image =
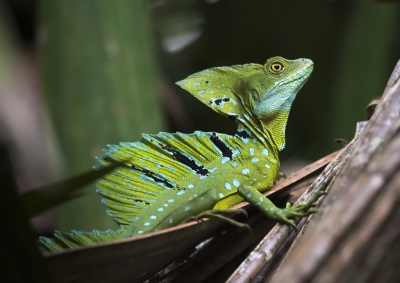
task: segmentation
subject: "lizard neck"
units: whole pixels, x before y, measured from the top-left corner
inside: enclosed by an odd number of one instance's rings
[[[255,138],[263,144],[263,146],[273,151],[276,156],[278,156],[278,152],[284,149],[285,145],[285,132],[287,121],[289,114],[289,110],[277,111],[267,118],[264,118],[260,123],[260,120],[252,119],[238,119],[238,127],[237,134],[245,143],[247,138],[251,140]]]
[[[261,129],[256,131],[252,131],[253,127],[248,127],[248,125],[241,123],[239,123],[237,132],[235,136],[241,140],[241,143],[258,147],[267,149],[271,157],[278,160],[278,152],[277,148],[274,143],[271,132],[267,131],[261,131],[262,127]]]
[[[286,142],[285,138],[285,134],[286,126],[289,115],[289,110],[280,110],[275,113],[269,118],[261,120],[262,128],[263,128],[263,132],[268,133],[271,138],[272,143],[275,147],[277,151],[282,151],[285,147]]]

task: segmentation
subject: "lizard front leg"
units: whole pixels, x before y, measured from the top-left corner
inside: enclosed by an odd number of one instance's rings
[[[250,203],[254,205],[268,217],[279,221],[287,224],[291,226],[296,229],[296,225],[288,219],[295,217],[303,217],[307,216],[316,212],[316,210],[309,210],[305,212],[300,212],[314,206],[319,197],[325,194],[324,192],[320,192],[315,195],[311,200],[303,204],[299,204],[292,206],[288,202],[285,208],[278,208],[266,197],[257,190],[253,185],[257,184],[265,178],[261,175],[257,177],[254,177],[241,184],[238,188],[238,194]]]

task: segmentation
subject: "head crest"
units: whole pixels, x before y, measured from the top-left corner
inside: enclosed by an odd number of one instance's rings
[[[191,75],[187,78],[176,83],[178,85],[187,91],[216,112],[221,114],[230,118],[243,118],[245,114],[249,112],[245,107],[241,99],[236,90],[236,85],[240,79],[240,77],[249,73],[249,72],[262,70],[263,66],[258,64],[246,64],[244,65],[236,65],[228,67],[217,67],[208,69]]]

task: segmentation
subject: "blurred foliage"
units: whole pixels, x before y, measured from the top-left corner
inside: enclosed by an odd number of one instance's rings
[[[340,137],[350,140],[354,133],[354,123],[366,118],[364,109],[373,98],[381,95],[390,74],[400,56],[400,52],[396,52],[397,58],[392,60],[391,48],[393,45],[393,38],[400,33],[400,29],[396,25],[396,10],[390,6],[378,5],[371,1],[366,1],[358,0],[355,4],[353,15],[342,44],[342,51],[339,58],[337,70],[333,86],[329,94],[329,101],[331,106],[328,110],[328,125],[333,125],[326,137],[330,139]]]
[[[15,181],[13,175],[8,146],[6,146],[2,136],[0,136],[0,222],[2,226],[2,230],[0,234],[0,282],[50,282],[48,271],[36,245],[35,235],[28,223],[28,221],[18,195]],[[8,16],[5,11],[3,3],[0,3],[0,101],[4,101],[7,93],[14,93],[18,88],[16,76],[16,53],[14,50],[14,40],[4,18]],[[0,120],[0,130],[3,130],[3,126]]]
[[[293,106],[286,131],[287,135],[287,146],[280,156],[284,160],[293,155],[313,160],[340,147],[332,141],[336,138],[352,139],[355,131],[355,122],[365,120],[364,108],[372,98],[381,95],[389,75],[400,55],[400,27],[399,6],[359,0],[345,1],[264,1],[260,0],[246,1],[237,0],[203,1],[190,1],[172,0],[170,1],[154,1],[153,14],[158,36],[164,38],[167,30],[171,37],[201,30],[198,40],[184,48],[180,52],[170,53],[166,48],[160,53],[163,70],[170,78],[171,83],[181,79],[190,74],[210,67],[246,63],[264,63],[267,58],[278,55],[291,59],[302,57],[313,59],[315,66],[314,71],[310,79],[298,96]],[[214,113],[186,94],[181,92],[182,99],[186,102],[187,108],[197,130],[235,132],[235,124]],[[192,14],[190,25],[185,29],[184,19],[181,14]],[[174,18],[173,28],[168,28],[168,18]],[[182,19],[179,26],[176,19]],[[197,27],[193,27],[195,22],[199,23]]]
[[[42,0],[40,4],[40,21],[38,38],[40,46],[43,89],[53,123],[66,163],[66,169],[61,175],[74,175],[85,171],[96,164],[94,157],[103,155],[101,150],[106,144],[138,140],[143,132],[156,133],[162,129],[162,121],[156,87],[156,68],[148,15],[144,1],[84,1],[78,0],[64,1]],[[115,228],[111,218],[107,216],[105,209],[92,185],[88,194],[60,208],[60,229],[65,230],[82,230]]]
[[[0,282],[51,282],[47,267],[44,262],[36,245],[35,235],[29,226],[24,210],[20,202],[12,175],[10,162],[6,152],[6,148],[0,143],[0,213],[1,223],[3,228],[0,237]],[[3,39],[2,35],[0,33],[0,38]]]
[[[116,163],[110,166],[100,168],[97,170],[92,170],[86,173],[52,184],[33,190],[28,191],[20,196],[20,200],[26,212],[27,217],[29,218],[41,213],[75,198],[83,195],[82,188],[94,182],[98,179],[110,172],[123,164]]]
[[[302,1],[185,0],[95,1],[8,0],[24,38],[40,46],[43,87],[54,127],[67,164],[59,177],[69,176],[86,171],[96,163],[94,156],[102,155],[101,150],[106,144],[138,140],[142,132],[155,133],[162,129],[163,121],[157,95],[157,84],[169,112],[170,129],[187,132],[198,130],[234,133],[237,127],[232,121],[220,116],[172,84],[193,73],[210,67],[248,63],[264,63],[267,58],[278,55],[291,59],[302,57],[313,59],[315,65],[314,72],[294,103],[287,129],[287,147],[281,154],[283,161],[292,155],[312,160],[339,148],[332,140],[338,138],[351,139],[355,130],[355,123],[365,119],[364,108],[372,98],[381,95],[388,77],[400,55],[400,5],[380,4],[372,0]],[[65,206],[61,214],[61,228],[82,230],[110,228],[111,222],[92,186],[88,197]],[[154,53],[153,36],[158,50],[158,64],[161,74],[157,77]],[[34,29],[36,21],[33,3],[39,3],[38,27]],[[193,128],[188,128],[189,123],[182,123],[175,120],[192,120]],[[185,112],[171,118],[180,108]],[[150,12],[152,17],[152,26],[148,17]],[[171,95],[179,97],[177,102]]]

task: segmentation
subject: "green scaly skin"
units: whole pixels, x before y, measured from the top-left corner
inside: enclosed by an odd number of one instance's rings
[[[280,166],[278,154],[285,146],[285,129],[290,109],[295,96],[310,76],[313,68],[313,62],[307,59],[287,60],[280,57],[274,57],[267,60],[265,65],[251,64],[212,68],[192,75],[177,84],[215,111],[234,120],[239,124],[237,133],[233,136],[219,133],[196,132],[192,134],[171,133],[160,133],[156,135],[144,135],[139,142],[110,145],[105,152],[107,158],[99,158],[101,165],[108,165],[110,160],[123,161],[129,168],[119,168],[98,181],[97,186],[109,213],[120,226],[118,231],[101,231],[64,233],[56,231],[54,239],[40,237],[40,247],[44,252],[89,245],[140,235],[177,225],[194,216],[206,213],[211,209],[226,209],[244,200],[253,204],[267,216],[292,226],[295,226],[289,219],[293,217],[303,217],[315,211],[309,211],[304,213],[300,212],[313,206],[319,195],[307,203],[279,209],[270,200],[261,194],[272,186],[275,180],[283,176],[278,171]]]

